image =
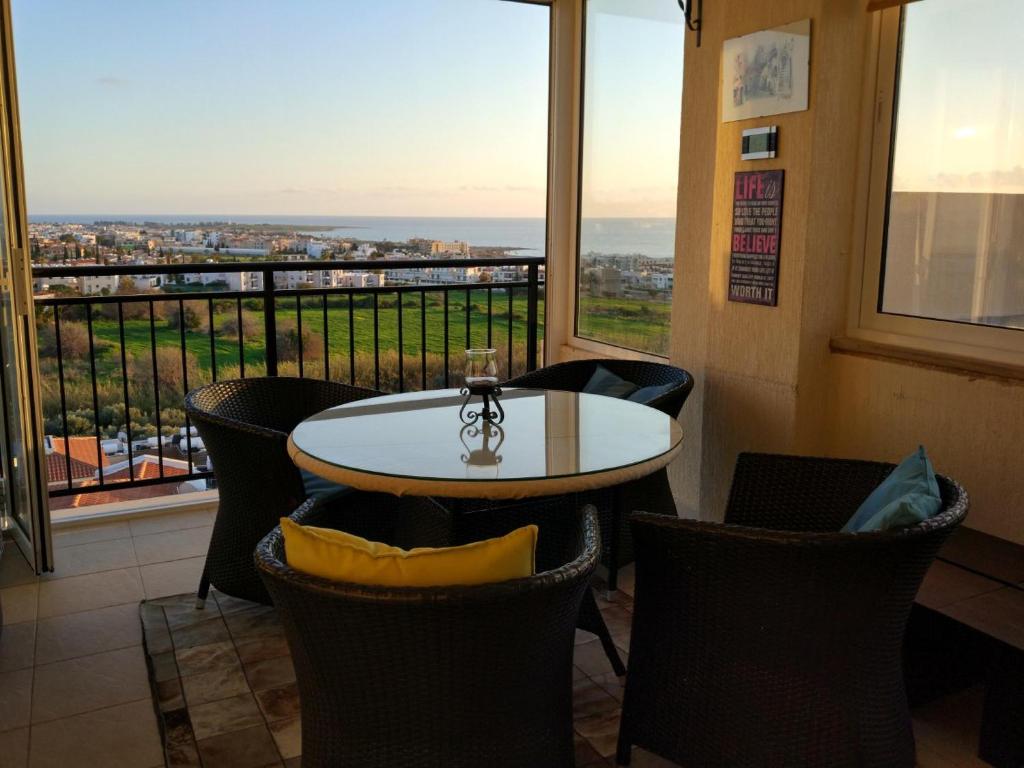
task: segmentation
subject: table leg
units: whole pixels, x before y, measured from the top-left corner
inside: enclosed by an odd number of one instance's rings
[[[577,623],[579,628],[592,633],[596,635],[600,641],[603,649],[616,675],[620,677],[626,675],[626,668],[621,658],[598,606],[592,587],[586,590]]]

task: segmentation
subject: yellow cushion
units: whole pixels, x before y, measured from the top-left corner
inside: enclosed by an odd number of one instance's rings
[[[288,518],[281,518],[287,563],[297,571],[330,580],[368,585],[418,587],[485,584],[530,576],[534,573],[537,525],[528,525],[501,537],[449,548],[417,548],[405,550],[336,530],[300,525]]]

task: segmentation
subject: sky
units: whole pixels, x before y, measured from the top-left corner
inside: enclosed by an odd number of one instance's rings
[[[587,0],[585,55],[582,216],[587,217],[674,217],[676,212],[683,77],[684,19],[675,0]]]
[[[906,14],[893,185],[897,191],[952,191],[1024,193],[1024,57],[1024,0],[930,0],[906,6]]]
[[[134,0],[12,0],[29,213],[240,213],[460,216],[544,216],[546,196],[549,12],[547,7],[494,0]]]
[[[149,213],[428,216],[545,216],[547,177],[549,10],[546,6],[495,0],[12,0],[29,214]],[[591,216],[674,216],[676,163],[681,85],[682,18],[675,0],[595,0],[594,5],[654,9],[677,22],[637,26],[626,17],[593,66],[607,75],[606,101],[600,110],[601,130],[593,131],[588,196],[595,200]],[[667,84],[650,75],[665,67],[671,72]],[[667,147],[651,139],[668,137]]]

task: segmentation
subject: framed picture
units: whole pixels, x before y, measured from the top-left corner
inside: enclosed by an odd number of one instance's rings
[[[806,19],[791,24],[726,40],[723,46],[722,79],[722,121],[726,122],[806,110],[808,102],[811,19]]]

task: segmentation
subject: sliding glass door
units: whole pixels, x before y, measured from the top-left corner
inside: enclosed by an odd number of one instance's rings
[[[35,338],[26,243],[27,235],[21,174],[18,117],[9,7],[5,1],[2,6],[2,81],[0,85],[0,252],[0,446],[0,525],[5,546],[14,543],[37,573],[52,569],[50,532],[42,470],[44,461],[38,403],[38,382],[35,370]],[[6,551],[0,557],[14,557],[16,552]]]

